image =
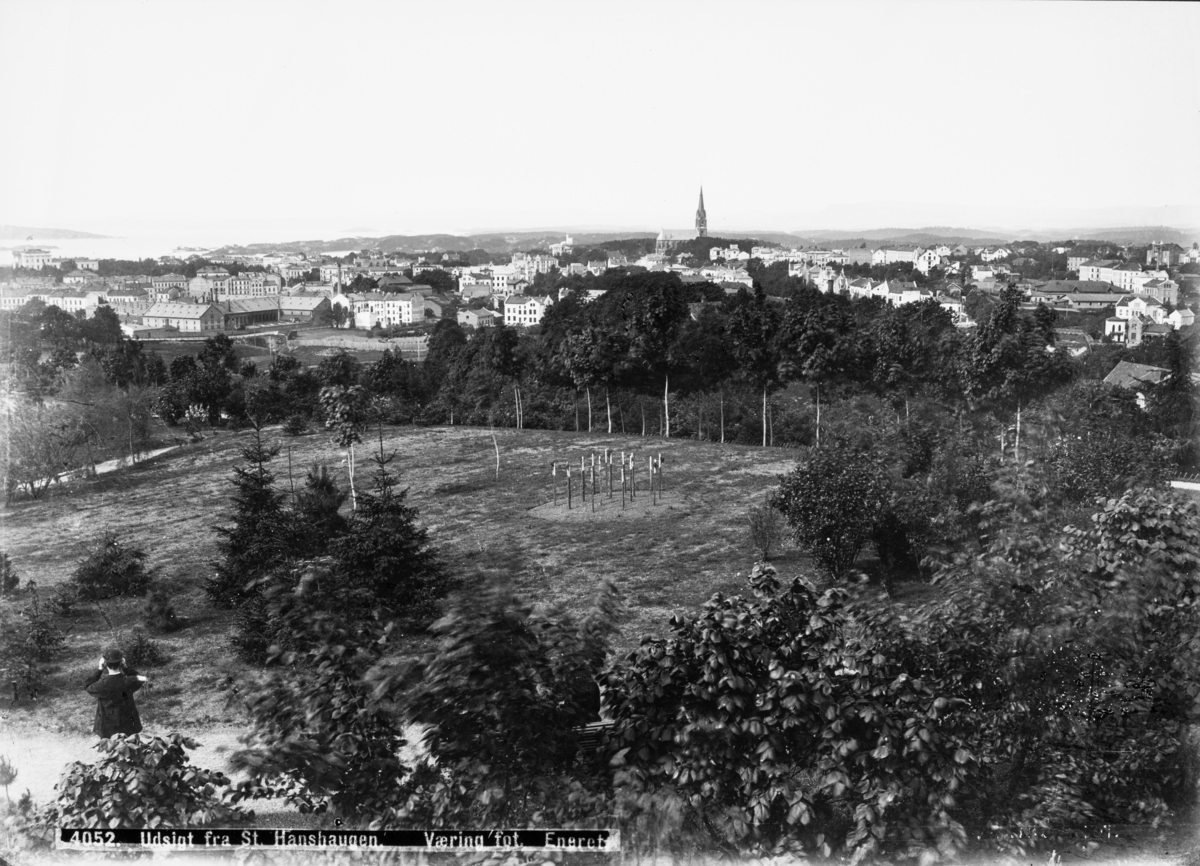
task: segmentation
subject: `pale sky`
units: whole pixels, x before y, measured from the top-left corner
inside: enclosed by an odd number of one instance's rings
[[[576,227],[650,230],[691,226],[699,188],[704,187],[710,228],[794,230],[943,225],[1020,228],[1149,224],[1200,227],[1200,4],[1095,2],[744,2],[352,2],[0,0],[0,223],[111,233],[163,229],[226,230],[234,241],[336,237],[359,227],[387,233]]]

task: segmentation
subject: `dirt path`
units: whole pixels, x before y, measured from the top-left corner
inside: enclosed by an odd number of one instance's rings
[[[9,791],[14,799],[28,789],[36,802],[45,803],[54,797],[54,787],[66,766],[75,761],[94,762],[100,758],[94,746],[99,739],[85,726],[71,731],[62,726],[44,726],[25,719],[0,719],[0,755],[6,756],[17,768],[18,776]],[[219,770],[230,775],[229,755],[239,747],[238,737],[242,729],[233,725],[211,727],[191,735],[201,745],[189,753],[191,763],[204,769]],[[168,733],[148,727],[144,733],[162,735]]]

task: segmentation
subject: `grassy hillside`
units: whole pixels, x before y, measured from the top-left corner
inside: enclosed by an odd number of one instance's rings
[[[398,453],[393,464],[452,574],[466,584],[507,571],[520,592],[537,601],[579,609],[588,605],[603,578],[615,580],[629,603],[629,617],[618,645],[622,651],[635,647],[643,635],[664,632],[671,614],[694,612],[713,591],[740,592],[755,557],[742,519],[795,461],[789,451],[629,437],[534,431],[496,431],[502,466],[497,479],[492,434],[475,428],[384,429],[384,447]],[[166,666],[148,672],[156,682],[147,697],[147,725],[195,730],[206,725],[237,722],[238,713],[229,705],[230,679],[245,670],[228,651],[232,614],[211,608],[200,589],[217,553],[214,526],[228,518],[232,471],[249,434],[222,432],[133,469],[50,491],[47,501],[18,503],[0,514],[0,533],[23,583],[34,580],[43,596],[69,577],[86,544],[104,528],[114,528],[147,550],[161,580],[172,586],[177,612],[192,619],[187,629],[155,637],[171,658]],[[76,683],[115,635],[125,644],[142,619],[141,599],[86,605],[62,626],[69,631],[67,652],[56,662],[44,702],[27,720],[53,718],[66,730],[87,730],[91,704]],[[644,485],[647,456],[663,454],[665,493],[654,503],[644,489],[622,509],[618,479],[615,496],[582,505],[575,488],[574,508],[567,511],[561,469],[557,507],[550,470],[551,460],[574,462],[604,448],[636,452],[639,488]],[[345,479],[343,456],[321,432],[291,439],[274,427],[267,436],[285,447],[272,465],[282,490],[288,491],[288,451],[297,486],[313,461],[326,461]],[[792,548],[786,548],[776,562],[784,576],[809,566]],[[366,446],[359,454],[358,485],[370,484]],[[0,617],[12,615],[13,603],[0,603]],[[27,704],[16,706],[18,716],[31,714]],[[405,647],[418,650],[421,639],[411,638]]]

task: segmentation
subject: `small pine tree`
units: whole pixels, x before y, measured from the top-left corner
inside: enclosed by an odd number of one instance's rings
[[[144,595],[152,582],[152,575],[145,565],[148,555],[144,549],[122,539],[117,532],[107,528],[101,534],[91,549],[75,570],[72,580],[83,598],[95,600],[120,596]],[[66,608],[70,606],[70,599],[64,599]]]
[[[339,577],[338,591],[344,604],[370,610],[380,605],[388,614],[400,614],[410,627],[424,627],[436,613],[437,601],[447,590],[448,582],[425,530],[417,522],[418,510],[407,504],[407,490],[397,489],[397,477],[387,468],[396,455],[385,453],[381,437],[378,451],[372,458],[375,468],[372,489],[360,492],[358,507],[351,519],[347,531],[329,546]]]
[[[267,446],[263,441],[261,425],[255,423],[251,442],[240,451],[246,465],[234,468],[233,525],[215,528],[220,538],[217,545],[223,557],[215,566],[215,575],[206,582],[205,590],[211,601],[219,607],[232,608],[254,592],[247,587],[287,558],[292,538],[289,517],[283,506],[284,495],[274,489],[274,476],[266,465],[280,452],[280,446]]]
[[[348,497],[348,492],[340,489],[326,465],[314,463],[307,473],[304,488],[296,497],[295,511],[298,527],[297,538],[307,556],[319,556],[325,554],[331,540],[345,532],[348,525],[346,520],[339,512]]]

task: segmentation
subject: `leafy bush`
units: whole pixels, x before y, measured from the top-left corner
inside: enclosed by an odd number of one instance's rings
[[[291,436],[301,436],[309,431],[309,419],[307,415],[300,413],[294,413],[287,416],[284,422],[283,427],[284,432]]]
[[[330,808],[336,815],[384,815],[405,795],[401,784],[408,773],[397,754],[405,742],[398,714],[389,697],[375,701],[363,676],[382,658],[388,630],[371,618],[348,617],[326,603],[317,586],[331,578],[327,569],[311,565],[294,589],[277,584],[266,589],[262,597],[270,619],[301,648],[293,652],[273,644],[268,653],[268,677],[247,686],[245,702],[252,721],[251,747],[233,755],[233,766],[249,773],[252,779],[246,790],[257,794],[283,791],[303,812]]]
[[[771,566],[759,563],[750,578],[754,598],[713,596],[698,619],[673,618],[668,639],[645,639],[640,648],[608,676],[609,693],[617,696],[610,747],[620,770],[616,781],[621,822],[637,824],[649,810],[669,803],[679,816],[674,828],[678,845],[691,835],[728,854],[850,853],[858,857],[873,853],[909,857],[949,854],[966,844],[965,832],[953,813],[954,795],[975,759],[963,745],[968,732],[959,718],[963,701],[912,674],[848,629],[847,590],[831,587],[820,594],[798,580],[784,587]]]
[[[162,632],[170,632],[181,628],[186,622],[177,615],[169,593],[165,586],[159,585],[150,592],[145,609],[145,621],[150,628]]]
[[[957,796],[959,818],[973,835],[980,835],[1005,850],[1020,853],[1042,845],[1061,846],[1095,823],[1156,823],[1181,801],[1189,758],[1185,729],[1200,703],[1200,517],[1197,506],[1148,492],[1107,501],[1088,528],[1053,533],[1038,498],[1043,485],[1000,481],[1000,497],[981,508],[980,529],[988,544],[975,555],[961,554],[937,572],[938,598],[903,617],[893,610],[862,610],[855,619],[886,656],[947,694],[966,700],[955,714],[967,735],[964,748],[977,757]]]
[[[76,761],[67,766],[57,786],[57,801],[39,813],[38,820],[44,826],[68,826],[84,828],[145,828],[225,825],[249,820],[254,815],[236,806],[242,796],[230,788],[230,781],[224,774],[192,766],[186,751],[198,747],[196,741],[174,732],[166,738],[136,735],[116,736],[98,741],[94,748],[103,756],[95,765]]]
[[[18,588],[20,580],[7,553],[0,551],[0,597],[14,594]]]
[[[871,455],[839,444],[812,450],[808,459],[782,479],[769,504],[784,514],[798,545],[809,551],[834,578],[844,576],[876,527],[888,498],[886,474]]]
[[[501,582],[474,588],[456,597],[448,614],[432,626],[438,646],[414,667],[380,667],[375,673],[378,694],[400,694],[409,719],[425,727],[424,742],[439,773],[417,780],[396,818],[422,826],[521,825],[588,826],[611,810],[611,784],[606,767],[579,760],[577,728],[593,719],[589,705],[621,612],[615,588],[606,584],[592,612],[578,620],[559,610],[537,610],[514,595],[510,587]]]
[[[72,579],[84,598],[94,600],[122,596],[144,595],[151,584],[152,575],[146,566],[147,554],[143,548],[124,542],[117,532],[109,529],[104,531],[75,570]]]
[[[748,526],[751,543],[761,560],[766,561],[770,559],[771,550],[783,541],[785,523],[779,511],[769,506],[763,507],[751,507],[746,521]]]

